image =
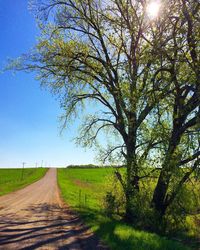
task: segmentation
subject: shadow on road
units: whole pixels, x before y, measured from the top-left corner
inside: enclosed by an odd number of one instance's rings
[[[16,214],[8,213],[9,214],[4,213],[4,216],[0,216],[0,249],[38,249],[36,248],[51,249],[107,249],[100,245],[100,244],[95,236],[89,232],[87,227],[82,224],[80,220],[76,215],[69,211],[65,209],[55,205],[51,205],[44,203],[45,204],[40,204],[29,207],[20,211],[20,216]],[[22,215],[23,213],[23,217],[19,217]]]

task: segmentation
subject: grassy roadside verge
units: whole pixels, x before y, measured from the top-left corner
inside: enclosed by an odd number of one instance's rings
[[[188,250],[189,248],[177,242],[161,237],[156,234],[150,233],[136,229],[128,225],[117,219],[109,218],[103,213],[102,204],[102,198],[104,194],[104,183],[106,178],[112,173],[113,169],[58,169],[58,182],[64,201],[77,211],[85,222],[111,249],[118,250],[133,250],[131,249],[142,250]]]
[[[0,196],[17,190],[26,186],[38,180],[44,176],[47,171],[47,169],[43,168],[28,168],[23,170],[21,169],[0,169]]]

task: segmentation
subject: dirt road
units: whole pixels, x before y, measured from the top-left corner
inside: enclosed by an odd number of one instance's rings
[[[21,249],[67,249],[74,250],[85,249],[89,250],[96,249],[107,249],[100,245],[97,239],[81,222],[78,217],[67,208],[61,201],[57,184],[57,180],[56,169],[50,169],[42,179],[34,183],[19,191],[0,197],[0,249],[5,250],[10,249],[14,250]]]

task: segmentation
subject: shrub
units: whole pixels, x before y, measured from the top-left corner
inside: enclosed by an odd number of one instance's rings
[[[122,215],[124,213],[125,209],[125,203],[126,205],[125,196],[122,187],[117,178],[115,174],[113,172],[113,174],[108,176],[105,181],[104,188],[105,191],[106,189],[105,196],[104,194],[102,203],[104,210],[105,208],[105,212],[111,215],[114,214]]]
[[[176,232],[189,232],[193,231],[193,234],[195,234],[194,230],[198,227],[196,226],[194,219],[196,214],[197,218],[199,213],[200,197],[200,185],[198,180],[193,180],[193,182],[189,182],[184,185],[181,190],[176,197],[176,198],[172,204],[168,209],[165,216],[164,221],[165,219],[165,232],[169,234],[173,234]]]

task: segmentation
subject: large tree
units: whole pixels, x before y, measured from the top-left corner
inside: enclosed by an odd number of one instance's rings
[[[164,215],[167,208],[174,200],[184,184],[189,178],[192,173],[199,167],[200,163],[200,76],[200,28],[200,1],[189,1],[183,0],[181,1],[175,1],[173,6],[179,10],[170,16],[171,22],[168,27],[171,31],[171,36],[163,48],[161,48],[161,54],[163,55],[166,66],[170,73],[171,77],[171,85],[174,90],[169,96],[171,102],[167,105],[171,108],[171,123],[169,130],[167,143],[162,164],[162,169],[160,173],[157,185],[154,192],[153,202],[157,211],[162,215]]]
[[[39,4],[35,10],[41,31],[41,35],[34,51],[21,57],[21,64],[16,63],[15,68],[37,71],[39,80],[60,96],[62,107],[65,111],[66,120],[74,117],[81,108],[87,108],[88,104],[95,104],[95,113],[87,117],[82,129],[81,140],[86,144],[92,144],[102,130],[106,129],[111,134],[118,136],[118,139],[112,147],[111,144],[105,153],[106,158],[116,151],[120,154],[126,165],[126,177],[124,180],[119,173],[117,175],[123,187],[126,198],[126,218],[133,220],[136,215],[134,211],[135,198],[140,191],[140,179],[146,177],[156,168],[161,169],[152,200],[152,205],[161,217],[165,214],[167,207],[172,203],[181,187],[198,165],[199,147],[199,42],[199,0],[174,0],[160,1],[160,13],[156,16],[148,15],[148,7],[149,1],[141,0],[112,0],[108,1],[92,0],[49,0]],[[177,171],[182,165],[189,166],[189,170],[174,181]]]

